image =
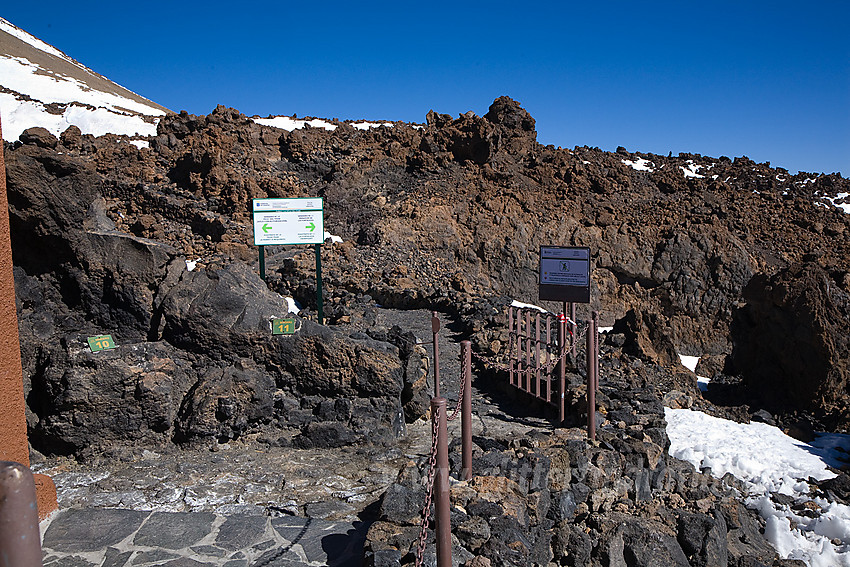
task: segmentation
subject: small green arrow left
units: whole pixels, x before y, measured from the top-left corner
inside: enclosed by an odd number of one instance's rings
[[[310,223],[306,225],[306,228],[310,230],[311,232],[314,231],[315,227],[315,223],[311,222]]]
[[[264,223],[264,225],[260,228],[265,232],[263,233],[267,233],[272,227],[267,224]]]

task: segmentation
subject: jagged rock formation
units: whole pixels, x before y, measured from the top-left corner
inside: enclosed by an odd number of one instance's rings
[[[233,364],[272,371],[277,388],[307,396],[311,387],[300,373],[313,371],[312,365],[286,366],[257,338],[263,317],[285,313],[282,302],[243,266],[256,266],[256,252],[251,243],[250,198],[323,195],[327,228],[345,242],[323,248],[326,314],[337,328],[367,322],[370,302],[403,307],[438,307],[459,314],[474,311],[476,298],[504,296],[535,302],[539,245],[590,245],[594,262],[592,308],[601,309],[603,325],[623,318],[626,349],[637,348],[649,363],[675,364],[674,352],[713,356],[719,369],[737,341],[729,326],[748,301],[743,291],[754,276],[770,277],[789,265],[806,261],[822,272],[824,302],[846,293],[850,284],[850,219],[832,203],[847,197],[849,182],[837,175],[795,175],[743,158],[671,157],[587,148],[563,149],[536,144],[533,118],[512,99],[501,97],[485,116],[428,114],[426,126],[398,124],[363,130],[341,122],[334,131],[307,127],[289,132],[258,124],[223,106],[205,117],[182,114],[163,117],[149,148],[138,148],[117,135],[94,138],[71,127],[58,139],[40,130],[27,131],[20,142],[6,147],[13,244],[20,288],[25,362],[34,382],[45,382],[48,371],[61,376],[78,362],[71,361],[80,336],[111,331],[123,345],[157,342],[187,358],[186,364],[224,371]],[[315,311],[315,276],[311,251],[268,249],[271,290],[295,298]],[[205,405],[184,399],[203,390],[194,377],[191,384],[172,383],[177,408],[164,413],[177,439],[191,438],[194,420],[174,417]],[[847,396],[835,377],[846,375],[847,357],[829,356],[820,402],[807,403],[806,409],[825,414]],[[64,406],[40,390],[33,398],[31,424],[39,432]],[[356,358],[372,346],[346,346],[340,359]],[[335,342],[307,324],[304,334],[317,333],[317,341]],[[406,409],[411,420],[425,408],[421,402]],[[239,318],[247,297],[261,301]],[[364,396],[370,390],[354,385],[345,392]],[[330,356],[325,370],[346,366]],[[198,271],[187,272],[185,260],[197,260]],[[213,326],[203,318],[215,314],[225,319]],[[391,367],[408,368],[407,359],[397,357]],[[226,437],[235,431],[229,424],[217,434]],[[396,371],[398,389],[405,390],[401,371]],[[211,301],[203,313],[196,297]],[[254,387],[234,387],[247,397]],[[493,342],[480,336],[478,346]]]
[[[600,396],[601,444],[589,445],[572,430],[543,438],[478,438],[474,482],[454,487],[456,555],[468,564],[732,565],[783,564],[761,536],[757,518],[732,498],[732,479],[714,480],[667,456],[662,403],[750,419],[747,404],[766,404],[777,416],[802,410],[834,429],[848,427],[847,297],[850,292],[850,217],[834,204],[846,203],[850,182],[837,175],[795,174],[746,159],[681,154],[677,157],[584,148],[569,150],[536,144],[534,119],[514,101],[502,96],[485,116],[427,114],[425,125],[397,124],[362,130],[341,122],[333,131],[311,127],[289,131],[261,125],[222,106],[207,116],[165,115],[148,147],[138,147],[121,136],[91,137],[72,127],[57,138],[44,129],[28,129],[17,143],[4,145],[29,425],[34,448],[50,453],[96,456],[118,446],[189,447],[211,445],[256,434],[266,445],[305,448],[391,443],[427,411],[426,353],[407,329],[376,324],[378,307],[437,308],[451,313],[479,353],[495,357],[508,343],[502,317],[510,298],[536,302],[537,254],[540,245],[587,245],[594,263],[591,309],[602,310],[602,323],[615,325],[605,344]],[[326,228],[344,242],[322,247],[326,325],[317,325],[313,250],[269,247],[266,282],[259,278],[252,235],[250,198],[324,196]],[[383,499],[379,519],[369,532],[368,554],[373,565],[408,564],[422,500],[419,465],[411,462]],[[705,355],[701,371],[741,387],[724,390],[734,409],[717,408],[702,397],[694,376],[678,365],[677,353]],[[569,425],[580,423],[586,412],[580,360],[570,373]],[[295,336],[271,336],[270,319],[288,314],[287,294],[303,304]],[[110,332],[119,348],[95,354],[86,350],[85,337]]]
[[[743,292],[748,305],[739,312],[737,323],[733,328],[735,345],[730,362],[731,370],[744,376],[746,385],[770,408],[793,407],[828,414],[832,423],[846,423],[849,415],[848,392],[850,377],[850,294],[835,283],[821,267],[814,263],[803,263],[784,269],[770,277],[764,275],[752,279]]]
[[[695,472],[689,464],[668,457],[663,408],[650,388],[632,388],[617,379],[599,392],[606,398],[603,406],[618,427],[603,430],[598,447],[590,445],[572,429],[520,438],[474,438],[473,480],[451,486],[452,559],[459,564],[477,566],[575,565],[694,566],[800,565],[797,561],[777,559],[775,551],[761,536],[762,522],[755,512],[747,509],[736,498],[741,487],[730,475],[721,480]],[[366,565],[387,566],[413,565],[420,530],[419,517],[425,493],[417,466],[409,464],[381,500],[380,517],[369,529],[366,546]],[[433,545],[426,547],[425,564],[434,559]],[[452,477],[460,476],[459,458],[454,459]]]

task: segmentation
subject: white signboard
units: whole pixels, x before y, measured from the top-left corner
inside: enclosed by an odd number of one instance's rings
[[[588,286],[590,281],[589,264],[589,250],[580,248],[543,247],[540,262],[540,283],[555,285]]]
[[[323,207],[323,198],[289,198],[285,199],[253,199],[254,244],[259,246],[270,245],[305,244],[320,244],[324,242]]]

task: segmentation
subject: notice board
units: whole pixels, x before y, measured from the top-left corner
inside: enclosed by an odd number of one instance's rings
[[[539,300],[545,300],[578,303],[590,303],[590,249],[586,247],[540,246],[539,278]]]

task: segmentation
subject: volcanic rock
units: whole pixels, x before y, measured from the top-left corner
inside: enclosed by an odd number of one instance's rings
[[[733,329],[734,348],[731,359],[734,370],[742,374],[746,385],[773,408],[789,408],[814,411],[834,424],[846,422],[850,412],[850,336],[846,333],[850,325],[850,295],[837,284],[830,274],[817,264],[803,263],[785,269],[771,277],[758,276],[745,289],[746,306],[741,309]]]

